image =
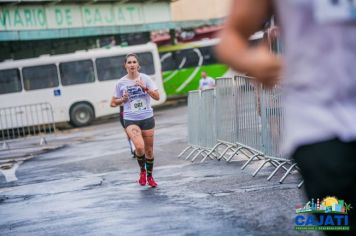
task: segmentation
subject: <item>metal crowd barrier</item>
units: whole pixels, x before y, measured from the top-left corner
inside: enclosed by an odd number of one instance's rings
[[[270,180],[276,173],[280,168],[284,169],[285,173],[280,180],[281,183],[294,169],[298,170],[296,164],[291,159],[285,158],[284,154],[280,152],[279,144],[281,143],[282,136],[281,132],[285,128],[283,127],[284,121],[284,109],[282,105],[281,92],[281,87],[276,87],[273,89],[262,89],[260,94],[261,100],[262,139],[263,145],[263,151],[265,155],[266,159],[260,168],[262,168],[265,163],[273,164],[276,168],[270,175],[267,179]]]
[[[234,85],[235,81],[228,78],[222,78],[216,81],[219,89],[215,89],[216,97],[216,103],[215,101],[216,109],[216,122],[214,125],[216,128],[216,134],[217,140],[216,145],[212,148],[208,154],[209,157],[214,154],[219,156],[216,158],[219,160],[222,158],[224,158],[226,153],[229,153],[235,145],[234,143],[237,141],[238,124],[235,116],[236,112],[234,102],[235,104],[235,96]],[[219,149],[223,149],[220,152]]]
[[[54,121],[54,118],[52,106],[48,103],[38,103],[34,104],[17,106],[10,107],[0,108],[0,138],[3,143],[3,148],[6,147],[6,141],[13,139],[29,136],[39,135],[50,134],[54,133],[56,129]],[[45,142],[45,140],[42,136],[41,142]]]
[[[247,80],[237,77],[233,78],[222,78],[217,80],[216,92],[217,96],[216,101],[218,113],[217,121],[216,125],[218,134],[218,141],[212,150],[215,151],[221,149],[218,160],[223,159],[229,162],[233,160],[233,157],[241,153],[248,158],[252,156],[259,158],[261,152],[256,150],[261,147],[260,128],[260,121],[257,110],[257,103],[254,95],[255,91],[254,85],[248,80]]]
[[[279,150],[279,145],[283,128],[284,111],[281,104],[280,88],[266,89],[256,82],[251,78],[244,76],[236,76],[233,78],[221,78],[217,80],[215,89],[200,91],[190,91],[188,98],[188,126],[189,146],[178,155],[187,159],[192,157],[192,161],[196,160],[199,156],[203,156],[202,162],[208,158],[220,160],[223,159],[229,162],[243,159],[247,160],[240,169],[244,169],[249,165],[255,161],[260,161],[258,168],[254,171],[253,176],[256,176],[260,170],[266,166],[273,167],[271,173],[266,180],[271,180],[278,172],[284,170],[284,174],[279,181],[281,184],[293,170],[299,171],[296,165],[291,159],[285,157]],[[302,183],[297,186],[300,187]]]
[[[185,149],[182,152],[179,156],[180,158],[183,154],[187,153],[186,160],[192,157],[192,161],[196,160],[199,156],[203,157],[202,162],[208,157],[208,154],[215,144],[216,142],[216,108],[215,89],[208,89],[203,91],[190,91],[188,98],[188,130],[189,146]]]

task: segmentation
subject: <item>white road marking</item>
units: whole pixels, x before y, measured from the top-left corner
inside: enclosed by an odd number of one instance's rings
[[[179,71],[184,65],[186,61],[186,58],[184,57],[181,62],[177,70],[173,71],[169,76],[164,79],[164,83],[167,82],[173,78]],[[166,60],[168,57],[172,56],[172,53],[168,53],[164,54],[161,58],[161,65],[165,59]]]
[[[16,176],[16,171],[18,167],[19,167],[21,163],[22,165],[22,161],[20,161],[13,164],[8,164],[12,166],[6,166],[5,168],[5,165],[1,167],[0,168],[0,172],[5,176],[6,182],[11,182],[16,181],[18,180]]]
[[[198,65],[192,73],[188,78],[188,79],[185,80],[183,84],[181,84],[181,86],[176,89],[176,92],[180,92],[181,91],[193,80],[195,76],[198,72],[203,63],[203,57],[199,49],[194,49],[193,51],[198,55],[199,59]]]

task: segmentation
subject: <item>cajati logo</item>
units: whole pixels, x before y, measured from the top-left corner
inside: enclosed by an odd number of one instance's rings
[[[303,206],[297,206],[296,210],[295,225],[295,230],[321,230],[325,231],[327,230],[346,231],[350,230],[348,213],[352,208],[351,204],[347,204],[344,200],[338,199],[335,197],[327,197],[321,200],[319,199],[312,199]]]

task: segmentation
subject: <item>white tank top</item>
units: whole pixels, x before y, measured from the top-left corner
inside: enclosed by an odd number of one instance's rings
[[[284,79],[285,86],[284,99],[286,110],[284,139],[282,145],[282,151],[288,154],[292,153],[298,146],[327,140],[336,137],[344,141],[356,140],[356,29],[355,12],[355,8],[345,5],[351,2],[347,0],[332,1],[320,0],[275,0],[282,31],[285,64]],[[331,4],[338,1],[341,5]]]

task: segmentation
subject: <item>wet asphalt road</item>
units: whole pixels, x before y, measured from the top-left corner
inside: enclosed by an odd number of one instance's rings
[[[137,161],[131,158],[125,136],[116,118],[86,128],[66,130],[58,133],[55,137],[48,137],[48,143],[58,145],[59,149],[37,155],[23,163],[16,172],[18,181],[6,183],[4,176],[0,175],[0,235],[24,235],[29,236],[56,235],[214,235],[320,235],[314,232],[298,232],[293,229],[296,204],[305,204],[302,191],[295,188],[300,179],[297,175],[289,176],[284,184],[279,184],[277,176],[269,182],[265,179],[270,173],[268,167],[254,178],[250,175],[255,169],[251,166],[241,172],[242,161],[230,163],[209,160],[201,164],[178,159],[177,155],[187,146],[186,106],[178,106],[156,112],[155,159],[154,175],[159,185],[156,189],[137,185],[138,170]],[[27,139],[20,142],[11,144],[12,146],[33,145],[34,139]]]

